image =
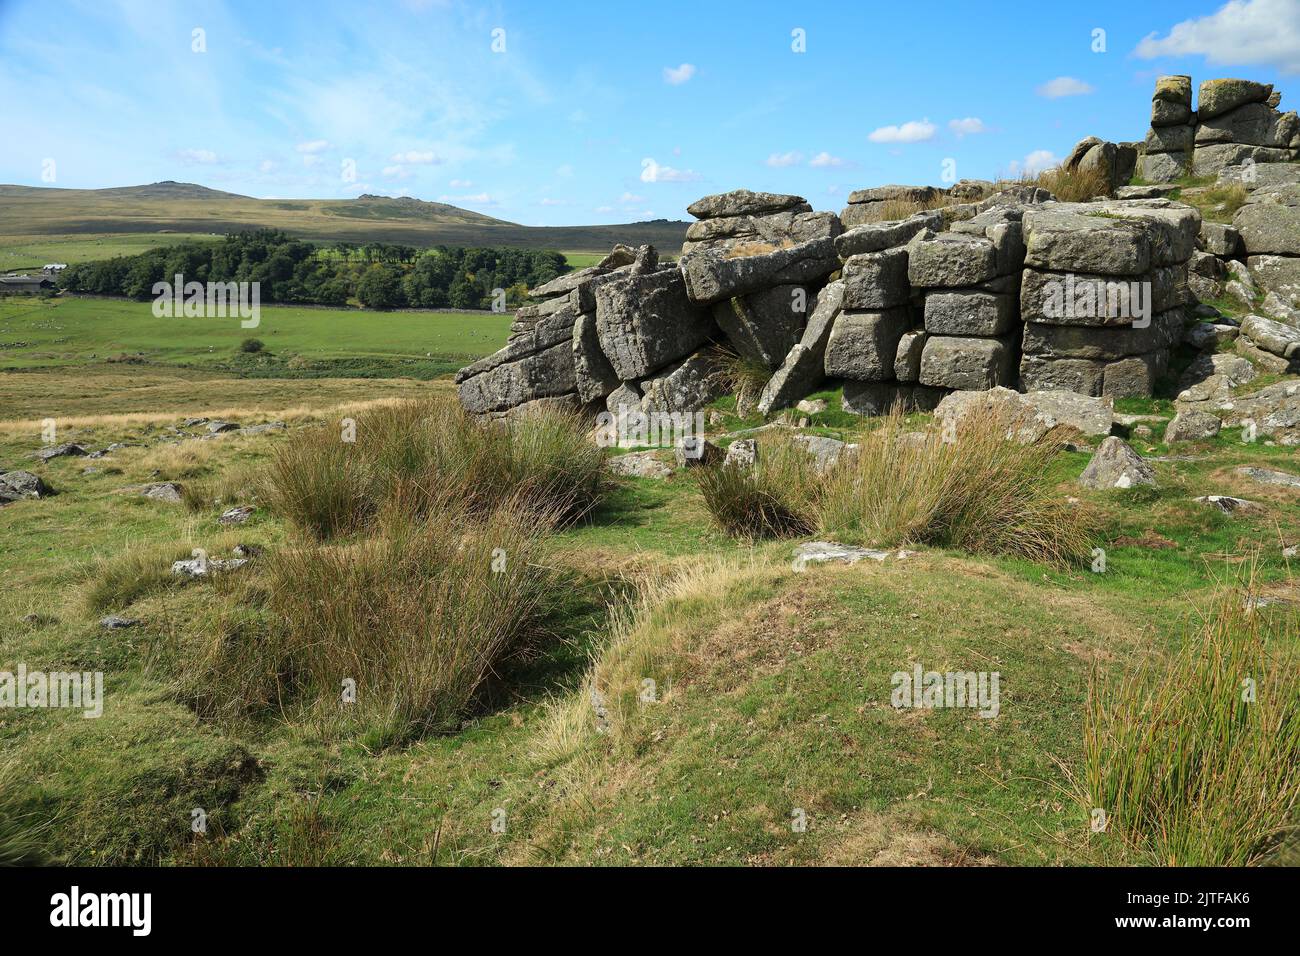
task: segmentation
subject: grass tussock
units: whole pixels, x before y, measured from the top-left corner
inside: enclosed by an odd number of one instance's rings
[[[594,657],[585,681],[576,693],[553,702],[533,747],[532,757],[543,765],[554,766],[576,760],[593,740],[603,739],[619,745],[637,746],[643,727],[638,715],[673,698],[673,688],[688,676],[693,655],[706,635],[737,607],[764,598],[783,569],[760,564],[717,559],[690,565],[666,577],[642,582],[632,599],[612,606],[606,627],[607,637]],[[577,759],[578,778],[588,763]]]
[[[1071,504],[1047,476],[1060,444],[1054,432],[1030,443],[1014,440],[1022,423],[1002,416],[967,416],[949,436],[932,427],[925,431],[908,430],[902,411],[895,409],[861,440],[858,450],[843,453],[835,466],[820,474],[807,450],[787,438],[761,440],[758,465],[753,469],[725,466],[700,469],[697,478],[708,510],[721,529],[746,538],[796,536],[817,532],[841,541],[883,547],[923,544],[956,548],[971,553],[1003,554],[1063,565],[1077,563],[1090,553],[1092,530],[1088,512]]]
[[[506,660],[540,634],[554,595],[553,573],[543,563],[542,548],[549,521],[532,506],[507,502],[485,516],[472,515],[466,503],[447,497],[424,519],[413,519],[408,512],[392,508],[378,517],[372,535],[344,544],[314,542],[271,553],[264,559],[268,580],[263,609],[242,601],[245,611],[229,616],[209,647],[191,685],[190,702],[201,715],[226,717],[297,706],[324,722],[365,731],[371,744],[381,745],[454,728],[482,685]],[[355,688],[355,700],[344,700],[349,689]]]
[[[1235,213],[1247,202],[1248,192],[1241,183],[1214,184],[1201,190],[1184,190],[1179,197],[1200,209],[1204,218],[1221,223],[1232,223]]]
[[[816,502],[819,480],[813,469],[809,453],[797,442],[779,431],[761,439],[759,461],[752,467],[723,464],[697,469],[696,478],[707,509],[717,525],[727,533],[746,539],[798,536],[810,533],[816,526]]]
[[[1023,175],[1018,185],[1036,186],[1048,190],[1062,202],[1082,202],[1109,196],[1110,192],[1107,177],[1101,169],[1094,167],[1083,169],[1077,167],[1069,168],[1059,166],[1031,175]]]
[[[884,200],[872,208],[864,222],[888,222],[906,219],[919,212],[929,211],[957,204],[957,199],[944,192],[928,200],[918,201],[902,199]]]
[[[101,558],[91,566],[83,592],[83,603],[91,613],[122,609],[147,596],[178,586],[181,579],[171,573],[172,562],[190,559],[192,555],[190,548],[175,544],[161,544],[143,545],[131,544],[120,552]]]
[[[45,865],[51,862],[46,849],[48,832],[52,825],[48,818],[41,818],[21,804],[18,762],[12,761],[7,763],[0,763],[0,867]]]
[[[1300,796],[1300,685],[1295,680],[1300,660],[1281,620],[1263,612],[1245,610],[1240,591],[1229,591],[1172,658],[1148,665],[1109,683],[1094,677],[1085,713],[1085,801],[1088,809],[1099,808],[1107,815],[1106,837],[1119,840],[1121,862],[1192,866],[1237,866],[1257,863],[1296,827]]]
[[[1022,423],[1008,415],[966,416],[947,434],[937,428],[911,432],[896,408],[828,476],[818,503],[819,530],[839,540],[881,547],[924,544],[955,548],[974,554],[1002,554],[1062,565],[1077,563],[1090,553],[1092,533],[1088,512],[1066,501],[1066,497],[1047,476],[1061,445],[1055,432],[1034,441],[1016,440]]]
[[[481,422],[468,415],[452,397],[440,397],[424,401],[409,401],[369,410],[354,419],[354,428],[345,420],[302,432],[295,441],[283,443],[270,464],[261,498],[299,528],[322,540],[367,528],[385,508],[398,507],[416,518],[431,513],[442,500],[460,500],[471,514],[484,514],[508,501],[561,522],[578,518],[593,507],[601,494],[603,455],[576,417],[547,409],[503,423]]]
[[[726,392],[735,396],[737,411],[751,408],[756,404],[773,371],[760,361],[743,357],[732,349],[719,346],[711,350],[715,369],[714,374]]]

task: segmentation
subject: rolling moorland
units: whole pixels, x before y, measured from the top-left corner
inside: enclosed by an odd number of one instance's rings
[[[420,246],[515,246],[603,254],[617,242],[654,244],[664,249],[680,246],[688,223],[663,220],[615,225],[559,227],[522,226],[446,204],[413,199],[366,196],[345,200],[260,200],[185,183],[165,182],[142,186],[87,190],[0,185],[0,269],[13,270],[43,265],[46,261],[75,262],[132,252],[186,238],[220,235],[255,228],[281,229],[297,237],[315,241],[388,242]],[[142,241],[141,233],[155,238]]]
[[[689,470],[665,479],[605,477],[593,510],[544,537],[530,563],[554,570],[535,634],[505,657],[457,719],[435,731],[393,741],[382,724],[340,725],[332,713],[292,701],[247,708],[211,706],[232,686],[260,680],[223,656],[266,628],[276,613],[262,607],[286,570],[274,555],[313,554],[321,561],[336,553],[315,543],[291,509],[260,498],[255,477],[343,415],[364,417],[402,400],[450,398],[447,380],[248,377],[237,363],[371,356],[453,366],[504,341],[507,317],[265,308],[259,332],[269,354],[238,356],[239,330],[154,321],[146,302],[6,301],[0,308],[6,370],[0,378],[0,462],[36,471],[57,494],[0,508],[0,664],[104,670],[106,715],[98,721],[52,709],[0,714],[11,851],[87,864],[874,863],[976,865],[1167,861],[1169,850],[1134,835],[1090,832],[1088,803],[1079,795],[1088,760],[1082,728],[1096,686],[1150,666],[1157,675],[1197,634],[1223,588],[1249,575],[1269,601],[1254,619],[1284,634],[1293,614],[1289,563],[1280,547],[1300,540],[1293,490],[1261,486],[1236,470],[1289,467],[1292,450],[1220,437],[1167,448],[1158,438],[1173,410],[1167,399],[1121,401],[1135,446],[1155,467],[1160,489],[1092,493],[1075,483],[1090,455],[1082,449],[1053,456],[1047,479],[1096,511],[1095,541],[1106,549],[1106,574],[931,544],[905,559],[799,569],[790,562],[797,541],[743,541],[720,530]],[[889,706],[890,673],[924,661],[929,668],[978,666],[1003,673],[1002,715],[985,722],[967,711],[897,711]],[[808,415],[806,432],[858,442],[888,424],[843,413],[838,389],[817,393],[827,408]],[[168,573],[196,547],[224,560],[236,546],[256,557],[245,568],[199,580]],[[763,421],[736,411],[733,398],[709,410],[709,435],[722,446]],[[31,460],[55,417],[59,438],[105,456]],[[1261,513],[1227,515],[1191,500],[1196,494],[1238,494],[1264,504]],[[150,484],[176,482],[182,501],[139,493]],[[188,417],[229,420],[246,427],[216,434]],[[593,717],[593,686],[610,702],[603,732]],[[233,504],[253,507],[247,522],[222,523]],[[1239,846],[1189,857],[1241,861]],[[192,810],[202,808],[207,834],[191,832]],[[647,704],[637,696],[647,676],[659,694]],[[1269,850],[1261,862],[1286,862],[1292,850]],[[107,631],[106,614],[138,623]],[[908,416],[907,428],[927,428],[930,415]]]

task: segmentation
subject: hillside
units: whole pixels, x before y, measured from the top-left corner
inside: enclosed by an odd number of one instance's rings
[[[650,243],[673,252],[683,241],[687,223],[664,220],[612,225],[533,227],[516,224],[443,203],[429,202],[409,197],[391,198],[366,194],[354,199],[257,199],[186,183],[164,182],[147,185],[90,190],[0,185],[0,238],[131,233],[221,233],[256,227],[276,228],[307,239],[399,242],[419,246],[510,246],[603,252],[616,243]]]

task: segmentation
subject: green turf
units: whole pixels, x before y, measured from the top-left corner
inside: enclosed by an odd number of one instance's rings
[[[260,361],[268,374],[289,372],[276,365],[298,355],[308,362],[319,362],[334,377],[355,377],[378,362],[395,363],[394,374],[401,374],[401,362],[435,364],[440,375],[504,345],[511,318],[510,314],[408,311],[385,313],[355,310],[284,306],[262,306],[258,328],[242,329],[240,319],[161,318],[153,316],[151,304],[111,299],[11,297],[0,302],[0,367],[11,369],[75,366],[127,355],[153,363],[228,366],[244,374],[257,375]],[[235,357],[240,343],[251,336],[263,342],[270,357]]]

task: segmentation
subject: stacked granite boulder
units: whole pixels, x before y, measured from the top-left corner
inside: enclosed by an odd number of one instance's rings
[[[1193,252],[1202,220],[1194,208],[1162,199],[1048,204],[1028,209],[1024,216],[1025,265],[1020,292],[1020,317],[1025,322],[1019,383],[1024,391],[1065,389],[1089,396],[1151,396],[1155,381],[1167,370],[1171,348],[1181,340],[1190,298],[1186,269]]]
[[[1186,175],[1190,169],[1195,140],[1195,115],[1192,108],[1192,78],[1186,74],[1158,77],[1152,101],[1151,124],[1143,145],[1143,153],[1138,162],[1138,176],[1149,182],[1170,182]]]
[[[1277,110],[1282,95],[1269,85],[1240,79],[1217,79],[1203,82],[1199,89],[1193,170],[1196,175],[1211,175],[1228,166],[1239,165],[1248,160],[1256,164],[1288,161],[1300,158],[1300,121],[1294,111],[1282,113]]]
[[[834,212],[813,212],[803,197],[738,190],[728,193],[704,197],[687,208],[698,220],[688,228],[682,264],[694,301],[708,305],[716,323],[738,355],[751,362],[775,370],[799,339],[817,291],[825,277],[826,245],[843,231]],[[811,259],[800,258],[811,252]]]
[[[625,386],[623,395],[638,406],[647,387],[665,404],[693,401],[682,394],[698,386],[700,353],[716,332],[710,316],[687,301],[680,273],[671,264],[661,265],[653,246],[637,248],[619,247],[597,265],[566,274],[531,291],[536,302],[518,309],[505,348],[460,370],[456,375],[461,403],[472,413],[500,417],[546,406],[593,413],[600,410],[608,396]]]
[[[1138,143],[1116,143],[1105,141],[1095,136],[1089,136],[1077,143],[1060,165],[1067,171],[1081,173],[1096,173],[1104,183],[1107,195],[1115,195],[1117,190],[1127,185],[1133,177],[1137,165],[1139,154]]]
[[[1197,110],[1192,109],[1192,77],[1177,75],[1158,78],[1152,104],[1152,119],[1138,166],[1138,174],[1149,183],[1171,182],[1191,173],[1198,176],[1211,175],[1226,167],[1246,163],[1286,162],[1300,158],[1300,125],[1295,112],[1280,113],[1277,109],[1282,96],[1269,85],[1241,79],[1214,79],[1201,83],[1197,96]]]

